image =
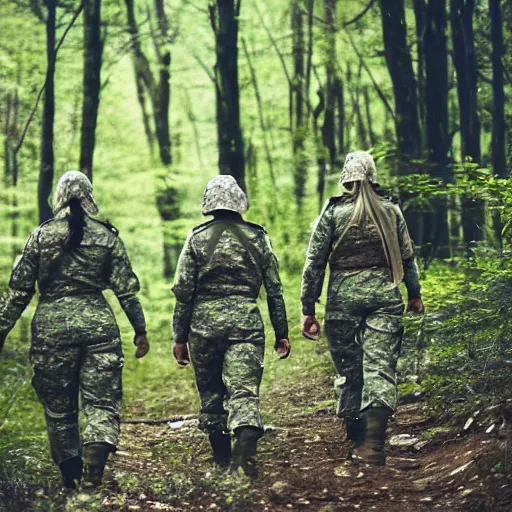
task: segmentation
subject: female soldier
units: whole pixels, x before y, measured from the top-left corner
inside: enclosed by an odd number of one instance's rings
[[[395,371],[403,333],[402,320],[404,307],[398,286],[403,280],[407,288],[409,301],[408,311],[423,313],[417,267],[414,258],[412,243],[400,208],[377,194],[376,171],[373,159],[368,152],[358,151],[347,155],[340,182],[348,192],[329,201],[316,223],[309,245],[302,281],[303,335],[315,339],[321,330],[315,315],[315,302],[320,298],[327,262],[331,267],[325,318],[327,339],[336,369],[345,380],[337,410],[338,417],[344,418],[348,437],[356,443],[354,458],[377,464],[385,464],[384,445],[388,419],[397,404]]]
[[[240,466],[246,474],[251,470],[252,456],[256,451],[256,445],[263,432],[259,403],[259,388],[262,376],[265,341],[263,323],[256,302],[262,283],[266,289],[268,306],[276,337],[275,349],[283,360],[290,353],[287,320],[277,262],[264,227],[244,221],[241,215],[248,209],[247,197],[232,176],[222,175],[211,180],[206,187],[202,207],[203,215],[213,215],[213,220],[197,227],[190,233],[181,254],[173,288],[176,299],[173,322],[175,356],[179,364],[188,364],[188,342],[201,403],[200,428],[208,433],[216,464],[227,468],[231,458],[231,431],[236,437],[231,470],[236,472]],[[223,407],[226,398],[229,415]]]
[[[0,303],[0,350],[7,335],[34,295],[36,281],[41,294],[32,324],[32,341],[30,356],[34,370],[33,385],[44,408],[52,457],[60,467],[66,487],[74,489],[83,476],[84,487],[97,487],[100,483],[109,453],[115,450],[119,436],[119,403],[121,399],[121,375],[123,360],[119,330],[112,310],[101,292],[108,287],[113,290],[135,331],[136,357],[143,357],[149,350],[144,315],[136,294],[139,290],[139,283],[117,231],[112,225],[91,218],[99,212],[92,194],[92,184],[82,172],[69,171],[59,179],[54,198],[54,218],[44,223],[30,235],[20,259],[13,270],[8,291]],[[79,394],[81,395],[85,421],[81,444],[78,419]]]

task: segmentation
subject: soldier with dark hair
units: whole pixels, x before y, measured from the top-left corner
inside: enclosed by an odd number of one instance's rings
[[[32,326],[32,339],[30,357],[34,370],[33,385],[44,408],[52,457],[61,470],[66,488],[74,488],[82,478],[85,487],[96,487],[100,484],[109,453],[115,450],[119,439],[119,405],[122,393],[121,382],[123,359],[119,329],[112,310],[101,292],[108,288],[113,290],[135,331],[136,358],[144,357],[149,349],[143,311],[136,294],[139,290],[139,281],[133,271],[123,243],[114,227],[93,218],[98,212],[90,181],[82,172],[69,171],[59,179],[54,198],[54,218],[38,227],[29,237],[20,259],[13,270],[7,293],[0,300],[0,351],[8,334],[34,295],[37,282],[40,295]],[[79,428],[79,394],[85,416],[85,427],[81,436]]]
[[[277,262],[264,227],[244,221],[241,215],[249,208],[247,198],[232,176],[222,175],[210,180],[205,191],[202,208],[203,215],[213,215],[213,220],[197,227],[190,233],[180,257],[173,288],[176,299],[173,322],[175,356],[179,364],[187,364],[190,356],[194,369],[201,403],[200,428],[208,433],[216,463],[223,468],[231,464],[232,472],[242,468],[244,472],[250,473],[257,442],[263,433],[259,401],[259,389],[264,366],[264,326],[256,301],[263,285],[266,291],[269,310],[276,338],[275,349],[283,360],[289,355],[288,326]],[[230,433],[234,433],[236,440],[232,454]]]
[[[346,193],[329,201],[315,224],[308,248],[302,282],[303,335],[309,338],[317,338],[321,328],[316,318],[315,305],[321,294],[327,263],[330,268],[325,324],[328,343],[337,372],[345,379],[337,409],[338,416],[344,419],[348,437],[356,443],[354,458],[377,464],[385,464],[384,445],[388,420],[396,405],[397,396],[395,371],[403,334],[402,320],[404,307],[398,286],[403,280],[408,290],[408,311],[423,313],[418,273],[411,240],[400,208],[391,201],[379,195],[374,160],[368,152],[358,151],[347,155],[340,182],[346,189]]]

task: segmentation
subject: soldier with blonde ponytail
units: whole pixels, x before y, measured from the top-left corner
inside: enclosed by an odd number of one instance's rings
[[[421,299],[418,271],[415,261],[412,243],[400,208],[390,200],[380,196],[374,160],[368,152],[356,151],[347,155],[340,181],[345,191],[341,196],[331,198],[315,224],[308,249],[302,282],[303,335],[311,339],[317,339],[320,333],[320,324],[316,318],[315,305],[321,294],[327,263],[331,267],[325,317],[326,334],[334,364],[344,382],[336,413],[344,421],[348,438],[355,443],[353,459],[381,465],[385,464],[384,445],[388,420],[395,408],[397,395],[395,371],[403,334],[402,319],[405,307],[398,286],[403,281],[408,291],[408,310],[422,315],[424,308]]]

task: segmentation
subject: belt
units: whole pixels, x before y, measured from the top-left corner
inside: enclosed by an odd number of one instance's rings
[[[102,291],[83,291],[74,290],[63,293],[59,292],[51,293],[53,292],[42,292],[40,295],[40,301],[45,301],[56,300],[69,297],[94,296],[103,296]]]
[[[375,266],[355,267],[333,267],[331,264],[330,269],[331,271],[335,271],[340,272],[338,271],[347,272],[357,271],[368,270],[384,270],[388,271],[391,270],[387,267]]]
[[[233,298],[234,299],[241,298],[248,299],[256,301],[257,299],[257,295],[255,298],[254,294],[249,292],[245,293],[238,292],[236,293],[214,293],[206,295],[199,295],[195,298],[195,302],[204,302],[217,300],[222,299],[229,299]]]

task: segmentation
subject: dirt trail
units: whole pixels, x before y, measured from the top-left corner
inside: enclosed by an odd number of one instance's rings
[[[254,481],[226,479],[214,470],[205,436],[198,432],[192,421],[174,430],[167,425],[124,425],[121,448],[114,457],[101,495],[87,498],[84,509],[77,507],[77,496],[66,510],[99,510],[138,511],[166,510],[175,511],[218,510],[269,511],[304,510],[327,512],[350,510],[392,512],[418,512],[434,510],[457,511],[510,511],[512,507],[512,481],[495,469],[500,441],[485,433],[462,434],[452,431],[437,430],[420,448],[389,447],[389,465],[381,468],[355,465],[347,461],[350,446],[344,439],[343,427],[329,408],[325,386],[317,386],[289,396],[274,396],[266,409],[275,420],[274,427],[262,438],[258,457],[260,473]],[[390,435],[405,434],[421,436],[433,423],[425,418],[422,403],[401,406],[390,426]],[[317,410],[305,409],[315,403],[320,405]]]

